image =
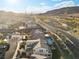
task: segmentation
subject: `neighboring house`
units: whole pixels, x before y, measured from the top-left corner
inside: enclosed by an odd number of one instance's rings
[[[18,39],[16,38],[21,39],[22,39],[22,36],[21,35],[13,34],[11,38],[12,39]]]
[[[26,29],[26,26],[19,26],[19,30]]]
[[[28,36],[29,35],[25,34],[21,35],[21,34],[17,32],[18,33],[13,33],[11,37],[11,39],[25,39],[27,35]]]

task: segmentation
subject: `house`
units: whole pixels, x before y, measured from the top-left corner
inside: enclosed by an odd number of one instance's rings
[[[51,50],[47,44],[46,40],[44,39],[38,39],[38,43],[36,45],[33,49],[33,56],[34,56],[38,55],[37,58],[40,59],[47,59],[45,58],[49,59],[47,58],[51,59],[52,57],[52,55]],[[42,58],[38,58],[39,55],[40,57]]]

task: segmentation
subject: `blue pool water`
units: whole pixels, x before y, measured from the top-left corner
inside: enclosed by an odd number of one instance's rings
[[[48,45],[52,45],[53,43],[53,41],[51,37],[48,37],[47,39],[47,43]]]

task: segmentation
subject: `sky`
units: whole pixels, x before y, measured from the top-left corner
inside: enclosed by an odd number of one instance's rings
[[[18,13],[22,12],[21,13],[23,12],[30,13],[43,13],[47,11],[61,8],[66,7],[75,6],[79,6],[79,0],[0,0],[0,10],[11,11],[16,12],[20,12]]]

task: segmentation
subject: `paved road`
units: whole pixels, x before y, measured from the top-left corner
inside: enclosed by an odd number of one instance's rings
[[[76,38],[65,32],[61,32],[64,33],[66,37],[70,39],[73,43],[72,45],[69,41],[66,43],[66,44],[73,53],[74,54],[76,59],[79,59],[79,40]]]
[[[18,40],[16,39],[12,39],[8,41],[10,42],[10,47],[9,51],[7,51],[5,55],[5,59],[12,59],[13,56],[16,49]]]

